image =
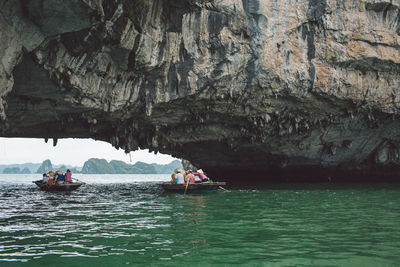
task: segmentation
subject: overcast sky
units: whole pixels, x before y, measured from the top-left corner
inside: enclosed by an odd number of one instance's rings
[[[63,164],[77,166],[83,166],[84,162],[90,158],[102,158],[108,161],[113,160],[121,160],[127,163],[133,163],[140,161],[148,163],[155,163],[164,164],[169,163],[176,158],[167,155],[150,153],[146,150],[131,152],[131,156],[132,162],[130,160],[129,154],[125,154],[124,150],[117,150],[108,143],[91,139],[58,139],[56,147],[53,147],[53,140],[49,139],[48,143],[45,143],[43,139],[11,138],[0,138],[0,164],[40,163],[47,159],[51,160],[52,164]]]

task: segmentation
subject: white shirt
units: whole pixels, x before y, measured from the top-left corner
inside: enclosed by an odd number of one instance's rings
[[[179,173],[176,175],[177,180],[177,184],[185,184],[184,179],[184,178],[183,174]]]

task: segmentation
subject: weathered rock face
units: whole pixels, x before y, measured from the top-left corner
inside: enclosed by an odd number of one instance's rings
[[[374,177],[378,179],[395,176],[400,173],[400,111],[400,0],[311,0],[305,1],[229,0],[70,0],[2,0],[0,4],[0,86],[1,136],[57,138],[74,137],[88,137],[107,141],[128,151],[145,148],[183,158],[219,177],[234,178],[255,171],[262,179],[313,177]]]

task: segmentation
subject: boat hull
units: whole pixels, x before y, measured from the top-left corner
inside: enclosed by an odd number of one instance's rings
[[[69,183],[59,184],[49,185],[43,182],[43,180],[39,180],[37,181],[33,181],[41,190],[48,191],[71,191],[75,190],[85,183],[81,182],[77,183]]]
[[[225,186],[227,182],[211,182],[209,183],[203,183],[189,184],[187,188],[187,192],[201,192],[214,191],[218,190],[221,186]],[[172,192],[184,193],[185,191],[186,185],[184,184],[176,184],[162,183],[161,185],[163,189],[167,191]]]

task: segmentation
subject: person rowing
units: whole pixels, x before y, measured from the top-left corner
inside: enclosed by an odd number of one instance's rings
[[[70,183],[74,182],[72,180],[72,174],[70,170],[68,169],[65,174],[65,182]]]
[[[192,171],[192,170],[189,169],[186,173],[185,179],[186,183],[193,184],[195,184],[195,176]]]

